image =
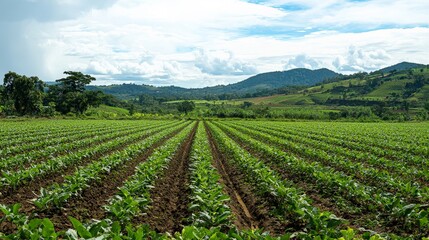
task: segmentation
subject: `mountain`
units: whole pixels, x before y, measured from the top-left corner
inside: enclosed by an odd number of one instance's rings
[[[166,99],[166,100],[187,99],[204,99],[208,100],[215,99],[230,99],[255,96],[265,96],[274,94],[279,92],[278,89],[286,87],[297,86],[312,86],[323,83],[336,82],[355,77],[359,75],[363,76],[367,73],[359,73],[352,75],[342,75],[325,68],[315,70],[311,70],[303,68],[291,69],[293,70],[261,73],[239,82],[227,85],[221,85],[212,87],[198,88],[185,88],[173,86],[160,87],[156,87],[148,85],[124,84],[105,86],[87,86],[91,90],[100,90],[108,94],[111,94],[122,99],[131,99],[143,94]],[[427,67],[423,64],[406,62],[402,62],[392,66],[384,68],[373,73],[379,74],[380,72],[387,73],[394,71],[399,72],[409,69]]]
[[[341,75],[325,68],[316,70],[311,70],[303,68],[299,68],[286,71],[278,71],[259,74],[237,83],[227,85],[223,85],[194,89],[190,89],[172,86],[164,87],[156,87],[148,85],[125,84],[105,86],[88,86],[88,90],[100,90],[108,94],[111,94],[123,99],[129,99],[144,94],[171,99],[210,99],[217,98],[218,96],[230,98],[235,98],[260,91],[274,89],[289,86],[310,86],[321,82],[327,79],[339,76]]]
[[[263,73],[256,75],[245,80],[234,84],[229,85],[229,87],[235,90],[248,92],[257,90],[279,88],[287,86],[310,86],[316,84],[325,80],[339,76],[339,74],[325,68],[320,69],[316,70],[311,70],[303,68],[291,69],[293,70]]]
[[[419,64],[417,63],[405,62],[406,61],[399,63],[385,68],[378,70],[384,73],[388,73],[392,71],[399,71],[408,70],[414,68],[418,68],[425,67],[425,65],[423,64]]]
[[[263,104],[280,107],[285,106],[320,105],[331,106],[382,106],[395,107],[398,109],[407,108],[419,108],[429,106],[429,67],[421,64],[415,64],[421,67],[411,68],[407,67],[415,65],[407,63],[402,63],[387,68],[388,74],[378,71],[370,73],[361,73],[344,76],[334,81],[329,81],[313,86],[304,88],[295,92],[268,96],[249,98],[244,100],[258,104]]]

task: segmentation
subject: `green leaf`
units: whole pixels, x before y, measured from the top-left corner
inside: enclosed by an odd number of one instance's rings
[[[45,218],[44,217],[42,224],[43,224],[42,235],[42,236],[46,238],[50,237],[55,233],[55,229],[53,224],[49,219]]]
[[[43,220],[42,219],[34,218],[36,219],[31,219],[28,224],[29,229],[32,230],[37,229],[40,224],[41,224]]]
[[[426,217],[419,219],[419,223],[421,227],[427,226],[429,222],[428,218]]]
[[[21,204],[17,203],[13,205],[12,210],[13,214],[19,214],[19,210],[21,206]]]
[[[70,216],[68,217],[72,224],[74,228],[77,232],[79,236],[85,239],[87,239],[92,237],[91,233],[86,229],[80,221]]]
[[[134,237],[135,240],[143,240],[144,235],[143,230],[142,228],[138,228],[135,232]]]
[[[182,235],[181,233],[183,239],[194,239],[194,236],[195,228],[191,226],[185,226],[187,227],[183,228],[182,233]]]
[[[114,234],[120,234],[121,230],[121,227],[118,221],[114,221],[116,222],[113,222],[111,230]]]

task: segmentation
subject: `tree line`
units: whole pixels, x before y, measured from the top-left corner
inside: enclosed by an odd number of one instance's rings
[[[56,80],[56,84],[52,85],[48,85],[37,77],[33,76],[29,77],[12,72],[5,73],[3,84],[0,90],[0,98],[2,107],[2,111],[8,115],[55,115],[56,113],[67,114],[69,113],[80,114],[84,113],[90,106],[98,106],[104,101],[112,100],[100,91],[88,91],[84,87],[96,79],[94,77],[75,71],[64,71],[66,77]]]

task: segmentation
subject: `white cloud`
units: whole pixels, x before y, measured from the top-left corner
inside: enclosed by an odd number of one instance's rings
[[[199,68],[203,73],[207,73],[213,75],[248,75],[252,74],[257,73],[256,67],[248,63],[235,59],[232,52],[216,51],[209,51],[199,50],[196,55],[195,66]]]
[[[151,0],[83,1],[58,0],[28,1],[1,1],[0,8],[14,10],[0,16],[0,26],[4,37],[0,38],[0,72],[15,71],[28,75],[37,75],[46,81],[60,78],[64,70],[80,70],[97,76],[97,84],[120,81],[193,87],[230,83],[242,80],[255,73],[280,70],[296,67],[318,68],[325,67],[342,72],[367,71],[404,61],[427,63],[429,52],[429,16],[426,12],[429,2],[420,0],[404,1],[375,1],[353,2],[342,0],[315,1],[277,0],[255,3],[237,0],[221,0],[217,1],[201,0]],[[301,5],[303,10],[289,10],[281,5]],[[382,25],[390,26],[386,29],[380,29]]]
[[[120,74],[122,73],[117,67],[106,61],[96,61],[92,60],[89,64],[85,70],[85,72],[89,74],[102,75],[109,75]]]
[[[333,64],[337,70],[342,71],[350,72],[361,71],[376,70],[382,68],[385,63],[389,61],[391,57],[382,49],[366,50],[359,49],[354,46],[350,46],[348,50],[348,54],[345,58],[341,56],[337,57],[333,62]]]
[[[319,61],[310,57],[305,54],[300,54],[296,56],[295,57],[288,60],[284,68],[286,70],[287,70],[295,68],[299,68],[316,69],[320,67],[321,65]]]

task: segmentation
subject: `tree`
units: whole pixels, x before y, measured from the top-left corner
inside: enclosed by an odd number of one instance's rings
[[[253,104],[253,103],[248,101],[244,101],[242,105],[242,108],[248,108],[252,106]]]
[[[85,88],[86,85],[97,79],[89,75],[85,75],[80,72],[68,71],[63,73],[69,76],[55,81],[60,84],[56,85],[49,86],[47,102],[55,102],[56,110],[64,114],[71,112],[81,114],[85,112],[90,106],[98,106],[101,102],[104,95],[100,92],[90,91],[86,91]]]
[[[68,77],[57,80],[55,82],[59,82],[65,92],[84,92],[85,90],[85,86],[92,82],[96,80],[95,78],[89,75],[84,75],[84,74],[80,72],[70,71],[65,71],[64,74],[69,75]]]
[[[8,113],[16,113],[21,115],[30,114],[34,115],[39,113],[41,109],[44,93],[44,82],[37,77],[27,77],[24,75],[22,76],[14,72],[9,72],[5,75],[4,80],[2,97],[2,101]]]
[[[135,109],[135,105],[133,104],[131,104],[129,108],[129,115],[132,116],[133,116],[136,110]]]
[[[192,101],[184,101],[180,103],[179,102],[178,108],[177,106],[178,111],[186,114],[189,112],[193,111],[195,108],[195,103]]]
[[[424,108],[429,112],[429,101],[428,101],[424,104]]]

